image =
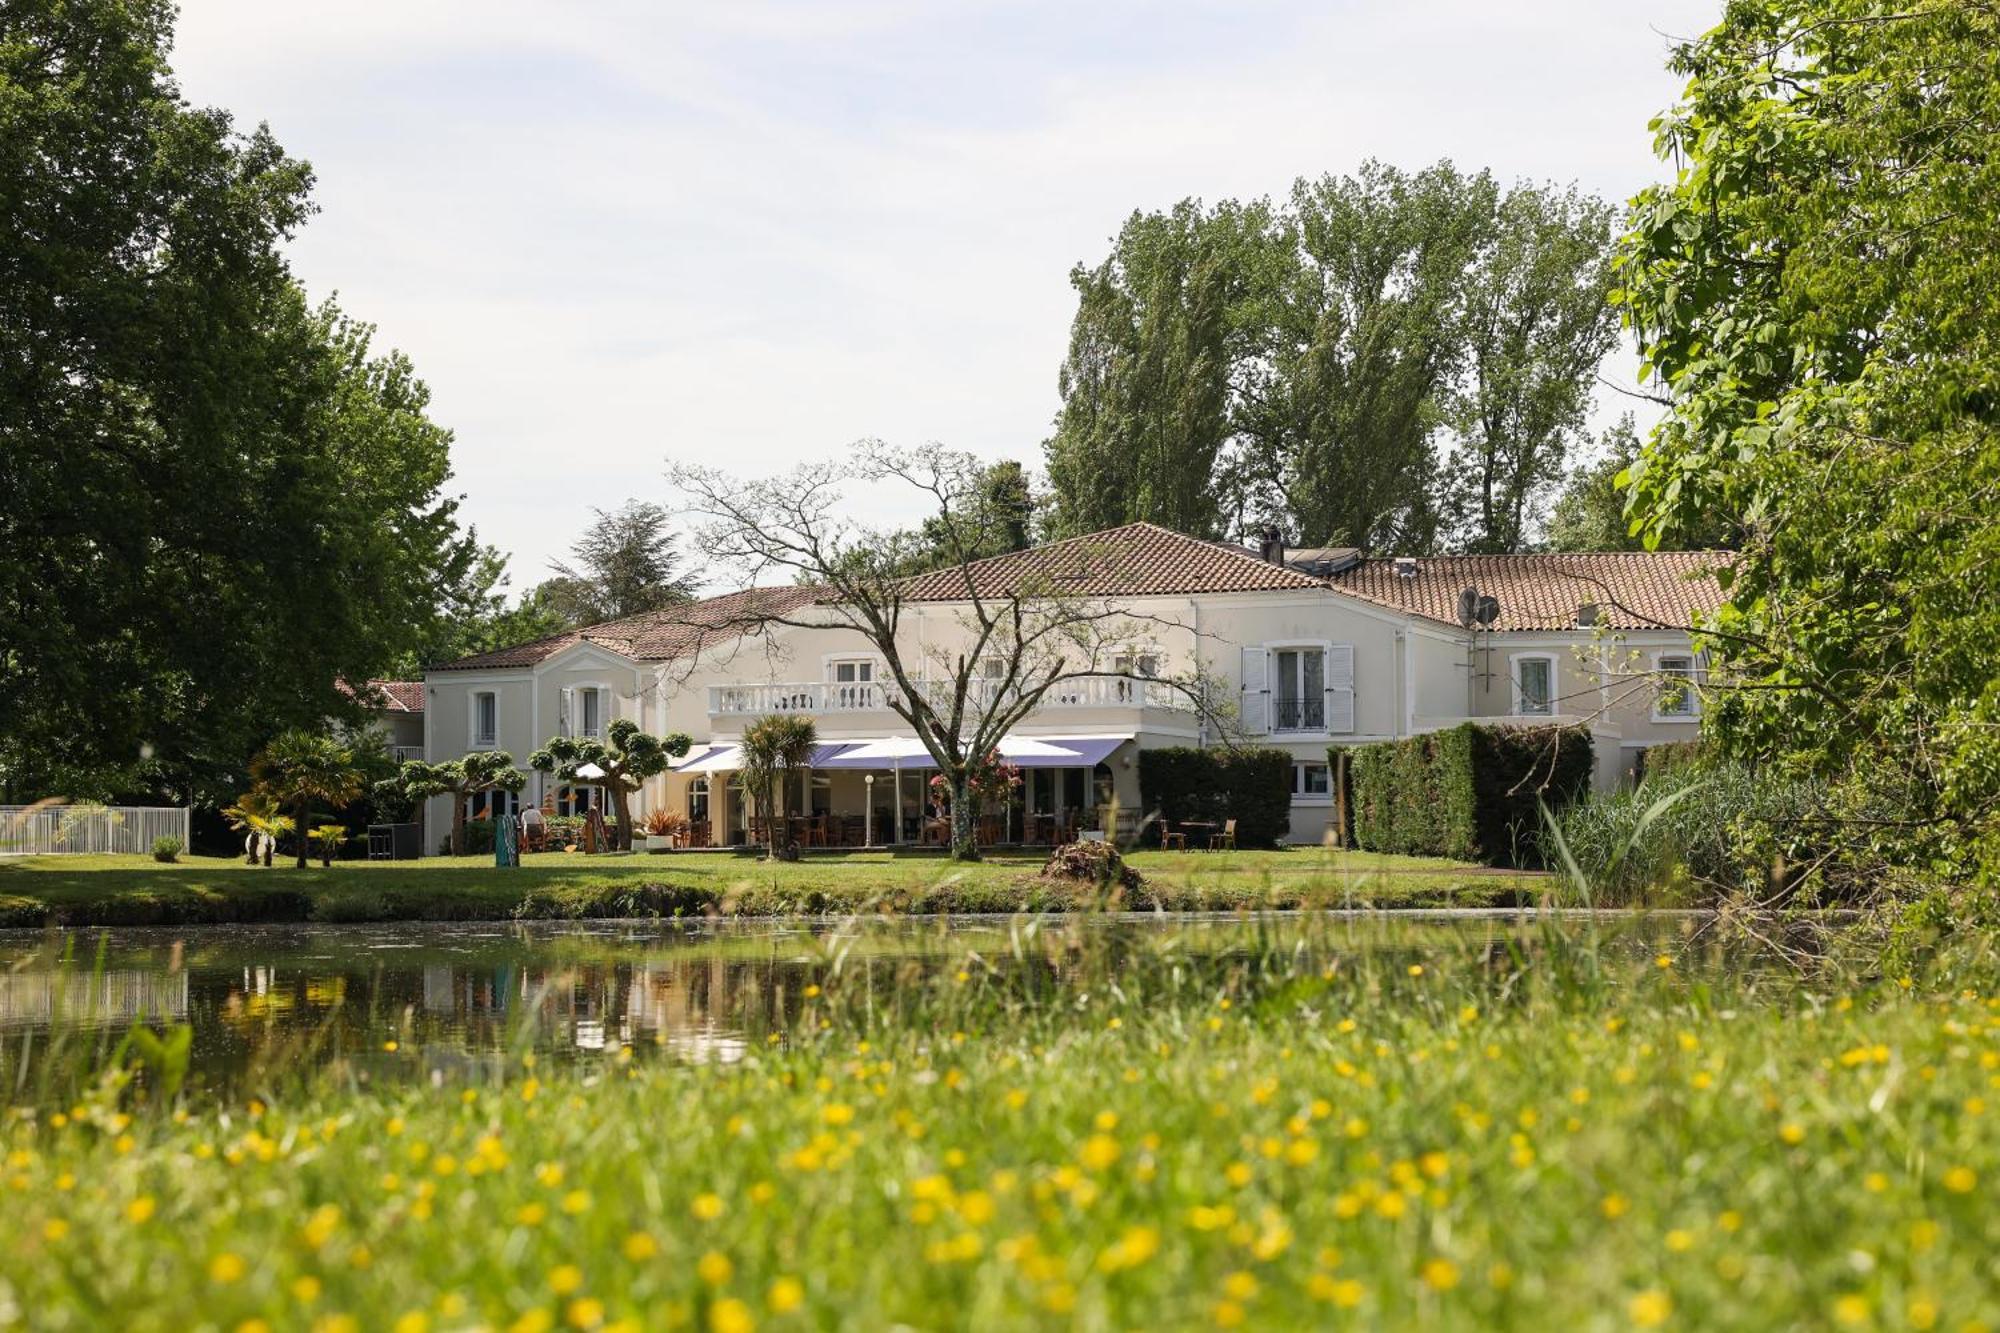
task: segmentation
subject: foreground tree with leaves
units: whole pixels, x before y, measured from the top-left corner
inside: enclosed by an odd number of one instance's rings
[[[1137,637],[1186,626],[1075,591],[1080,577],[1103,571],[1110,556],[1083,538],[1012,557],[984,558],[999,538],[993,526],[1005,519],[982,500],[985,469],[971,456],[935,447],[901,452],[873,445],[853,452],[860,462],[810,464],[779,478],[749,479],[686,464],[669,470],[699,525],[702,547],[749,586],[772,582],[807,583],[820,594],[802,607],[780,611],[752,602],[728,629],[750,636],[787,627],[849,630],[869,646],[882,662],[883,706],[910,725],[952,793],[952,856],[976,861],[974,782],[984,759],[1064,681],[1115,674],[1147,686],[1179,690],[1200,708],[1208,697],[1198,678],[1142,678],[1117,661]],[[911,487],[930,510],[921,534],[872,528],[847,518],[846,486],[889,483]],[[954,632],[916,636],[904,616],[915,606],[949,607]],[[914,577],[906,573],[921,556],[934,572]]]
[[[437,796],[448,796],[452,799],[451,851],[454,856],[464,855],[467,806],[470,797],[492,791],[520,792],[527,776],[515,767],[511,754],[505,750],[477,751],[458,760],[433,763],[420,760],[405,761],[397,781],[407,799],[418,802]]]
[[[2000,260],[2000,16],[1983,2],[1940,0],[1892,10],[1858,0],[1761,0],[1732,4],[1722,25],[1676,52],[1672,66],[1690,79],[1684,102],[1658,123],[1658,150],[1679,168],[1677,183],[1642,193],[1621,256],[1622,302],[1652,373],[1674,402],[1632,473],[1631,511],[1649,542],[1669,541],[1712,514],[1740,526],[1746,540],[1727,608],[1709,647],[1744,686],[1707,712],[1708,733],[1729,750],[1831,780],[1836,796],[1819,825],[1861,875],[1879,869],[1955,876],[2000,870],[2000,686],[1993,646],[2000,633]]]
[[[554,775],[563,782],[601,786],[610,793],[617,828],[612,836],[616,850],[630,851],[632,842],[631,795],[641,789],[647,779],[666,771],[674,758],[686,754],[692,742],[683,732],[657,736],[645,733],[633,719],[621,718],[609,723],[604,741],[566,736],[555,737],[529,756],[530,768]]]
[[[372,329],[306,297],[288,270],[283,247],[312,213],[312,172],[261,128],[241,130],[225,112],[188,105],[168,68],[175,12],[168,0],[26,0],[0,9],[0,505],[0,780],[24,793],[105,794],[156,785],[180,801],[233,793],[243,759],[282,728],[359,715],[335,682],[378,677],[422,636],[475,554],[446,495],[450,436],[427,417],[427,391],[406,359],[372,347]]]

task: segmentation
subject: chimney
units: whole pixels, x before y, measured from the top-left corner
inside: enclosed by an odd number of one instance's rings
[[[1266,526],[1260,534],[1260,556],[1266,563],[1284,566],[1286,553],[1284,540],[1281,531],[1275,526]]]

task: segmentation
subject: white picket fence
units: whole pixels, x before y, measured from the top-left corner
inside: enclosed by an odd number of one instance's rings
[[[189,846],[189,811],[185,808],[78,805],[0,806],[0,855],[23,854],[148,853],[158,837],[178,838],[184,850]]]

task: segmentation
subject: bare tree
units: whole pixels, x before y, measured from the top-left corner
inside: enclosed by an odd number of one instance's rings
[[[733,628],[748,635],[786,627],[851,629],[878,653],[888,673],[883,705],[907,723],[939,769],[952,796],[952,856],[976,860],[974,776],[1003,738],[1051,696],[1082,677],[1116,676],[1135,689],[1169,688],[1200,705],[1207,694],[1197,673],[1155,681],[1116,661],[1138,635],[1179,621],[1131,610],[1100,590],[1119,583],[1118,551],[1083,538],[990,558],[1003,517],[981,501],[983,467],[971,456],[935,447],[898,453],[870,442],[856,447],[857,463],[812,463],[775,479],[745,479],[696,465],[671,468],[667,476],[684,494],[704,552],[750,585],[777,580],[809,584],[818,591],[810,603],[778,611],[749,604]],[[844,517],[852,484],[913,487],[930,509],[920,532],[876,529]],[[906,632],[905,613],[914,605],[949,609],[961,632],[948,643]],[[906,576],[920,550],[931,555],[931,573]]]

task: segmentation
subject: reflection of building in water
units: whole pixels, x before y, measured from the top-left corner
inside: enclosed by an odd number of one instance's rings
[[[642,962],[506,965],[430,964],[408,975],[407,1001],[472,1043],[513,1040],[505,1034],[521,1021],[535,1025],[541,1042],[582,1052],[614,1051],[624,1046],[646,1046],[701,1060],[734,1060],[746,1053],[745,1032],[759,1032],[786,1009],[788,962],[666,955]]]
[[[40,971],[0,972],[0,1025],[47,1025],[59,1017],[69,1021],[102,1022],[128,1022],[141,1018],[186,1018],[189,995],[188,973],[181,971],[114,970],[97,973],[69,970]]]

